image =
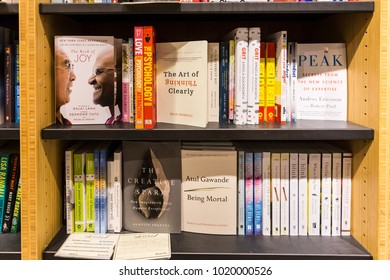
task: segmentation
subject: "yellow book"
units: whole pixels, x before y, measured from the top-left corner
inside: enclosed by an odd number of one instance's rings
[[[264,120],[266,122],[275,122],[275,42],[266,42],[266,63],[265,90],[266,88],[265,95]]]

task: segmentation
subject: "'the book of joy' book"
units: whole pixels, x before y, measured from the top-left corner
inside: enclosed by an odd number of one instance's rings
[[[157,43],[156,48],[157,92],[157,122],[176,124],[188,125],[200,127],[206,127],[208,120],[208,85],[207,81],[208,65],[208,41],[190,41],[188,42],[179,42]]]
[[[132,141],[123,141],[123,176],[124,180],[123,199],[123,228],[130,231],[139,232],[162,233],[181,233],[180,216],[181,203],[180,196],[181,182],[180,141],[160,141],[156,142]]]

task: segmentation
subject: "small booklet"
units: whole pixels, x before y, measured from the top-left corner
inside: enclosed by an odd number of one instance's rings
[[[118,241],[119,235],[117,234],[105,234],[83,233],[71,233],[68,237],[63,244],[59,249],[55,255],[55,257],[69,258],[84,259],[95,259],[110,260],[114,252],[115,247]]]
[[[171,255],[171,251],[170,234],[152,233],[129,233],[119,235],[119,239],[115,251],[113,259],[119,260],[142,259],[170,259]]]

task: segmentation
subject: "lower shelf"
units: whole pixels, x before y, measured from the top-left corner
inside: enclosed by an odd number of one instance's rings
[[[0,234],[0,260],[21,260],[21,236],[20,232],[18,233],[10,233]]]
[[[352,237],[323,237],[319,236],[297,237],[285,236],[277,237],[255,236],[224,236],[184,233],[178,234],[172,234],[171,239],[172,259],[230,259],[234,260],[245,259],[294,259],[298,260],[319,259],[330,259],[371,260],[373,256]],[[43,259],[59,259],[53,256],[63,243],[67,237],[66,230],[63,226],[43,253]]]

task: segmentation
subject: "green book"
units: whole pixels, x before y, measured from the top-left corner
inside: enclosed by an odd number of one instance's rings
[[[21,201],[21,181],[19,177],[16,195],[15,204],[13,212],[11,227],[10,233],[15,233],[19,231],[20,225],[20,219]]]
[[[86,231],[86,182],[85,171],[86,153],[84,148],[81,148],[74,153],[74,200],[75,206],[74,204],[75,210],[75,232],[82,232]]]
[[[85,173],[86,183],[86,218],[87,226],[86,231],[89,232],[94,232],[95,230],[95,194],[94,165],[94,151],[92,150],[85,153],[86,160],[86,169]]]
[[[10,153],[1,153],[0,156],[0,225],[2,225],[3,224],[3,220],[5,208],[5,206],[7,199],[7,187],[8,179],[9,167]],[[2,233],[2,227],[0,226],[0,233]]]

